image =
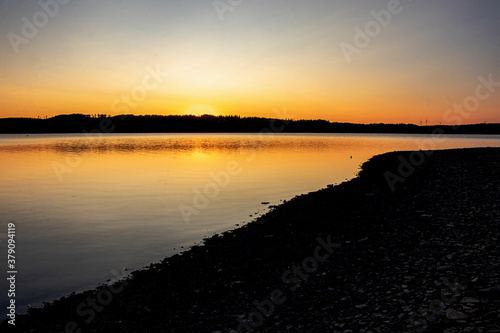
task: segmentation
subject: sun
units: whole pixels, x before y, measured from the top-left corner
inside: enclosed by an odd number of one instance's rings
[[[218,113],[215,107],[212,106],[207,104],[193,104],[186,108],[185,113],[187,115],[192,115],[199,116],[207,114],[216,116]]]

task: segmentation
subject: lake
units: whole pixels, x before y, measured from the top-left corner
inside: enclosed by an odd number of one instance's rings
[[[16,225],[16,258],[17,270],[16,301],[19,312],[25,310],[28,304],[35,306],[73,292],[93,288],[127,269],[134,270],[200,243],[204,238],[241,225],[266,212],[270,206],[299,195],[350,179],[356,175],[361,164],[374,155],[390,151],[476,147],[500,147],[500,136],[463,135],[459,136],[348,134],[112,134],[91,137],[77,134],[31,135],[0,135],[0,189],[2,269],[6,266],[7,240],[7,225],[10,221]],[[8,288],[3,278],[0,284],[2,296]],[[8,304],[3,295],[1,306]]]

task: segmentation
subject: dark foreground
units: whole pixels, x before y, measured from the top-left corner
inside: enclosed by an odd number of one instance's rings
[[[364,165],[359,177],[343,184],[298,197],[275,208],[268,214],[245,226],[205,240],[205,244],[152,265],[148,269],[133,272],[128,280],[58,300],[17,318],[16,331],[27,332],[377,332],[500,332],[500,148],[426,152],[426,161],[414,170],[401,167],[405,177],[394,180],[396,191],[392,192],[384,176],[387,170],[397,176],[401,158],[417,162],[420,155],[396,152],[377,156]],[[0,330],[11,328],[4,321]]]

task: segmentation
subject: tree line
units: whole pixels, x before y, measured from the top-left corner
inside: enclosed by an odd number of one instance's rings
[[[413,124],[397,124],[375,123],[367,124],[332,122],[324,120],[299,120],[252,117],[203,115],[204,116],[182,115],[120,115],[114,116],[103,114],[88,115],[80,114],[66,114],[44,119],[36,118],[6,118],[0,119],[0,133],[6,134],[11,133],[87,133],[91,132],[110,133],[257,133],[267,131],[289,133],[388,133],[429,134],[433,133],[446,134],[500,134],[500,124],[478,124],[454,126],[450,125],[438,125],[420,126]]]

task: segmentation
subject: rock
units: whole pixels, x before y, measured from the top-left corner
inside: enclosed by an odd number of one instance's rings
[[[480,290],[481,293],[493,293],[497,294],[500,293],[500,285],[498,286],[496,286]]]
[[[476,303],[481,302],[478,299],[470,297],[464,297],[461,301],[461,303]]]
[[[449,319],[455,320],[464,319],[466,318],[466,315],[463,313],[459,311],[452,309],[448,309],[446,312],[446,318]]]

